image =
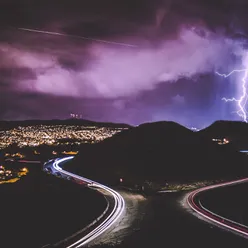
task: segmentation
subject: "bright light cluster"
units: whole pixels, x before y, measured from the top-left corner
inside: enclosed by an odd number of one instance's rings
[[[14,183],[18,181],[21,177],[27,175],[27,173],[30,171],[25,167],[18,170],[14,170],[6,169],[2,164],[0,167],[0,184],[7,183]]]
[[[1,139],[0,148],[5,148],[12,144],[16,143],[19,147],[23,147],[28,146],[33,147],[38,146],[43,144],[48,145],[58,145],[64,140],[72,140],[75,144],[88,143],[93,143],[98,142],[112,136],[117,133],[123,130],[122,128],[112,128],[91,126],[87,127],[83,126],[52,125],[41,125],[37,126],[19,127],[4,131],[0,131],[0,141]]]
[[[216,138],[212,139],[212,141],[216,142],[217,144],[222,145],[229,144],[230,141],[229,140],[225,138],[221,139],[214,139]]]

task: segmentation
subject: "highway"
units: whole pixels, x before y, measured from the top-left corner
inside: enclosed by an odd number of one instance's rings
[[[200,200],[200,197],[201,193],[221,187],[224,187],[234,185],[248,182],[248,178],[244,178],[246,179],[243,179],[227,182],[209,186],[204,187],[196,190],[188,194],[186,199],[189,207],[194,210],[197,214],[203,217],[220,227],[222,227],[226,229],[242,236],[246,238],[248,238],[248,226],[243,225],[232,220],[228,219],[213,212],[208,209],[204,206],[202,204]]]
[[[120,218],[124,212],[125,210],[125,202],[123,198],[119,193],[108,187],[92,180],[79,176],[64,170],[61,167],[62,164],[74,158],[74,156],[69,156],[71,157],[60,158],[55,160],[50,163],[46,163],[45,166],[49,166],[51,164],[52,169],[58,173],[60,173],[62,176],[71,177],[83,183],[88,185],[88,187],[93,187],[94,189],[106,192],[113,197],[114,201],[114,206],[112,210],[108,216],[96,227],[91,231],[72,244],[68,245],[67,248],[76,248],[81,247],[87,244],[92,241],[111,228]]]

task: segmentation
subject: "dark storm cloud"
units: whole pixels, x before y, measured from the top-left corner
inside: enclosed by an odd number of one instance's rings
[[[218,1],[218,8],[209,1],[198,1],[194,0],[180,1],[115,1],[111,0],[99,1],[73,1],[43,1],[39,3],[30,3],[30,1],[9,1],[4,4],[0,4],[0,21],[3,28],[0,38],[0,92],[18,92],[15,101],[19,101],[18,112],[24,112],[34,116],[35,114],[43,116],[47,114],[48,104],[41,104],[45,96],[49,104],[57,101],[48,112],[54,113],[62,111],[63,100],[72,105],[63,111],[82,111],[87,116],[106,118],[110,120],[119,120],[125,116],[127,121],[135,120],[140,121],[158,117],[165,106],[169,117],[168,105],[173,113],[173,108],[182,108],[182,104],[188,106],[206,104],[210,98],[214,86],[203,80],[190,79],[200,74],[211,74],[217,69],[224,70],[233,65],[233,57],[242,57],[245,64],[243,52],[245,40],[232,38],[241,33],[245,36],[246,28],[243,22],[238,19],[239,13],[243,21],[247,19],[243,10],[246,5],[242,1],[234,5],[234,1]],[[75,38],[26,32],[18,30],[13,27],[18,27],[36,29],[107,40],[138,45],[134,48],[99,43]],[[27,94],[33,95],[32,101],[37,103],[30,106],[31,101]],[[16,109],[11,102],[9,109]],[[8,105],[8,98],[3,104]],[[103,99],[98,101],[89,99]]]
[[[3,67],[11,64],[18,68],[26,67],[33,71],[37,77],[34,80],[25,78],[16,80],[19,89],[56,95],[80,97],[99,97],[112,98],[136,95],[145,90],[152,90],[156,88],[158,83],[165,82],[175,81],[182,77],[189,78],[199,73],[205,73],[212,72],[217,68],[221,68],[224,62],[226,63],[230,57],[230,52],[235,53],[239,52],[240,48],[238,44],[220,35],[204,30],[204,36],[195,30],[182,27],[177,38],[173,40],[162,40],[160,45],[156,47],[140,47],[132,49],[128,48],[108,47],[97,44],[87,45],[83,49],[75,48],[73,43],[64,38],[64,44],[53,44],[49,48],[49,42],[45,41],[46,47],[43,51],[39,49],[35,49],[37,44],[26,47],[22,44],[16,45],[0,44],[3,56],[2,61]],[[37,40],[37,34],[32,38]],[[52,39],[53,35],[46,39]],[[40,45],[42,41],[40,38]]]
[[[76,110],[75,108],[79,106],[79,102],[72,98],[66,97],[60,98],[62,97],[55,97],[51,98],[51,97],[43,94],[27,93],[20,93],[11,91],[7,90],[1,91],[0,104],[0,119],[28,119],[32,118],[41,119],[45,119],[60,118],[69,117],[70,113]]]
[[[14,78],[17,80],[34,80],[36,79],[36,75],[34,71],[32,69],[26,68],[15,68],[11,67],[13,68],[0,68],[0,77],[2,82],[9,81],[13,79]]]

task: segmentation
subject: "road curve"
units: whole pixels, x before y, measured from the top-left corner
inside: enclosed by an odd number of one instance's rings
[[[248,182],[248,178],[243,178],[245,179],[234,180],[236,181],[227,182],[209,186],[204,187],[196,190],[188,194],[186,199],[189,206],[192,209],[198,214],[203,217],[218,225],[219,226],[223,227],[237,234],[239,234],[243,236],[244,237],[248,238],[248,226],[243,225],[232,220],[228,219],[213,212],[203,206],[199,198],[200,193],[217,188],[222,187],[224,187],[243,183]]]
[[[113,197],[114,201],[114,205],[113,209],[103,222],[100,223],[95,229],[91,231],[87,234],[86,235],[67,247],[68,248],[76,248],[81,247],[92,241],[98,237],[103,233],[113,226],[113,224],[117,222],[121,216],[125,209],[125,202],[122,196],[117,192],[110,188],[106,186],[89,179],[79,176],[64,170],[60,167],[62,165],[61,164],[74,158],[75,157],[71,156],[69,157],[68,157],[57,159],[53,162],[52,166],[54,170],[55,170],[63,175],[69,176],[73,178],[88,184],[91,188],[93,186],[94,188],[103,190],[108,193]]]

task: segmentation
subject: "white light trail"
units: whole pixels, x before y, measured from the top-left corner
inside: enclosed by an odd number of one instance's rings
[[[50,35],[61,36],[74,38],[86,40],[98,42],[104,43],[108,44],[117,45],[128,47],[137,47],[136,45],[125,43],[110,41],[99,39],[92,38],[88,37],[86,37],[75,35],[71,35],[57,32],[53,32],[49,31],[35,29],[21,28],[17,28],[18,30],[32,32],[45,34]]]
[[[111,227],[113,224],[117,222],[122,215],[125,209],[125,202],[123,198],[119,193],[108,187],[104,185],[98,183],[94,181],[74,174],[64,170],[58,165],[61,164],[61,163],[72,159],[75,157],[73,156],[55,160],[52,166],[53,166],[54,169],[63,174],[80,180],[88,183],[96,188],[105,190],[106,191],[111,195],[113,196],[114,200],[115,201],[113,210],[111,212],[108,217],[93,230],[82,238],[67,247],[68,248],[78,248],[88,243],[96,238]]]

